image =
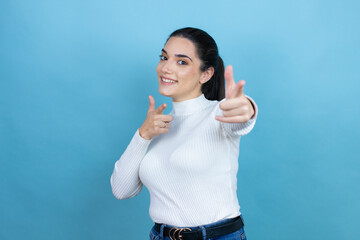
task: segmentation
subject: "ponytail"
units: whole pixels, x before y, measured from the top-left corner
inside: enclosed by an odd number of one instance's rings
[[[213,75],[210,80],[205,83],[201,85],[201,90],[207,100],[216,100],[220,101],[225,98],[225,90],[224,69],[224,65],[223,61],[219,55],[218,60],[218,62]]]

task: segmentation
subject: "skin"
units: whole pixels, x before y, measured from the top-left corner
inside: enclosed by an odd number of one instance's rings
[[[197,55],[194,44],[189,39],[177,37],[173,37],[168,40],[163,49],[160,61],[156,69],[159,85],[159,93],[165,96],[172,97],[174,102],[179,102],[198,97],[201,95],[201,85],[209,80],[214,73],[214,69],[210,68],[206,71],[202,72],[200,71],[201,61]],[[162,84],[161,79],[162,77],[177,81],[177,83],[170,86]]]
[[[244,123],[248,121],[255,115],[255,111],[254,107],[248,98],[244,95],[244,86],[246,82],[243,80],[241,80],[236,84],[233,77],[233,70],[231,65],[226,67],[225,72],[226,89],[225,92],[226,100],[220,104],[220,108],[223,112],[223,116],[216,116],[215,119],[222,122],[227,123]]]
[[[201,85],[209,80],[215,72],[213,66],[202,72],[200,69],[201,61],[197,55],[194,44],[189,39],[178,37],[171,37],[167,42],[163,48],[160,60],[156,69],[159,83],[159,93],[165,96],[172,97],[172,102],[179,102],[199,97],[202,94],[201,89]],[[241,80],[236,84],[233,78],[233,74],[232,65],[225,68],[226,92],[226,100],[220,104],[220,109],[223,110],[223,116],[216,116],[216,120],[226,123],[243,123],[248,121],[254,114],[254,109],[249,99],[245,97],[244,92],[245,81]],[[150,94],[149,98],[149,106],[146,118],[139,130],[140,136],[145,139],[149,140],[158,135],[169,132],[170,124],[174,116],[162,114],[167,106],[164,103],[155,109],[155,99]],[[162,82],[162,78],[169,79],[177,82],[170,85]]]

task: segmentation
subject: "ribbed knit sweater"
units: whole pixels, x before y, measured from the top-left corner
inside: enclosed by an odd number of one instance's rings
[[[219,107],[220,102],[207,100],[203,95],[196,98],[180,102],[173,102],[173,108],[169,114],[174,117],[168,133],[159,135],[150,140],[143,139],[137,130],[125,151],[115,165],[111,180],[112,192],[117,199],[124,199],[134,197],[141,191],[143,184],[147,187],[150,193],[150,216],[153,221],[179,227],[189,227],[203,225],[240,215],[240,208],[237,197],[237,177],[240,137],[250,132],[255,125],[258,109],[252,98],[247,97],[254,103],[256,115],[246,123],[225,123],[215,120],[216,115],[222,116],[222,111]]]

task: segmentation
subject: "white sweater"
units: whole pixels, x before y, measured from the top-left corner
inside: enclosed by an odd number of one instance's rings
[[[117,199],[124,199],[134,197],[141,191],[143,184],[147,187],[150,193],[150,217],[155,222],[181,227],[187,227],[203,225],[240,215],[240,208],[236,193],[239,149],[240,137],[250,132],[255,124],[258,110],[256,104],[252,101],[255,107],[256,115],[246,123],[223,123],[214,119],[216,115],[223,115],[219,105],[220,101],[209,101],[203,96],[181,102],[173,102],[173,110],[168,114],[174,117],[168,133],[159,135],[150,140],[143,139],[137,130],[126,150],[115,164],[114,170],[111,179],[112,192]]]

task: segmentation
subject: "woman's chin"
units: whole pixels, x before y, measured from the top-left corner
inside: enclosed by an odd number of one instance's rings
[[[159,88],[159,93],[164,96],[169,97],[173,97],[173,93],[172,93],[168,91],[164,91],[163,89]]]

